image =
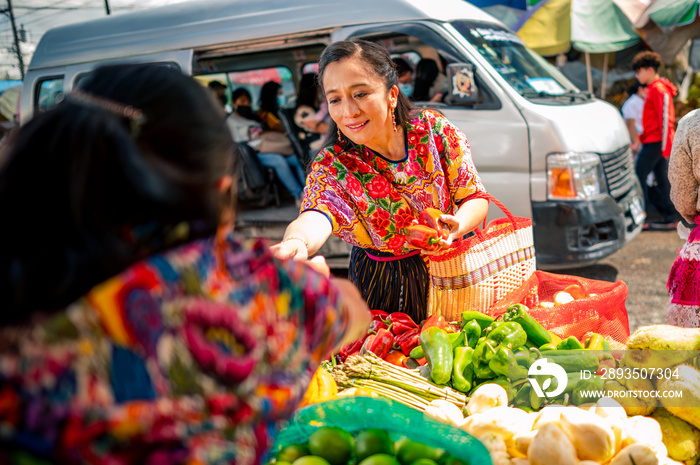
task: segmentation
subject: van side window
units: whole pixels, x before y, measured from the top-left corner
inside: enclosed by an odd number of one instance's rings
[[[62,101],[63,99],[64,76],[58,76],[40,80],[37,84],[35,98],[35,104],[34,106],[35,112],[47,111]]]
[[[373,41],[387,48],[393,58],[401,58],[412,68],[412,82],[402,84],[411,84],[412,99],[418,106],[443,107],[455,106],[476,110],[491,110],[500,108],[501,103],[476,72],[473,78],[479,91],[479,98],[477,102],[465,103],[454,101],[449,92],[450,88],[446,75],[446,69],[449,64],[463,61],[461,55],[443,38],[435,31],[423,25],[414,23],[405,23],[370,27],[358,31],[350,36]]]

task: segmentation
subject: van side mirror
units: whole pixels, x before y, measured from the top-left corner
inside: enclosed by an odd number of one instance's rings
[[[475,66],[471,63],[452,63],[447,66],[446,73],[449,85],[450,104],[471,104],[478,103],[479,97],[478,89],[474,78]]]

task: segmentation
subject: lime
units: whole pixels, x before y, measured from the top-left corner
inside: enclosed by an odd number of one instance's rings
[[[445,455],[442,459],[441,464],[444,465],[469,465],[469,463],[470,462],[461,460],[451,455]]]
[[[292,465],[330,465],[328,461],[321,457],[316,456],[312,455],[308,455],[299,458],[294,461]]]
[[[353,440],[351,435],[341,428],[332,426],[327,426],[319,429],[310,435],[309,440],[309,451],[314,455],[324,458],[332,465],[346,465],[348,461],[352,458],[353,446]]]
[[[429,459],[434,461],[438,461],[444,453],[441,449],[437,449],[426,445],[409,440],[402,442],[397,451],[397,458],[402,465],[410,465],[415,461],[419,459]]]
[[[309,455],[309,451],[307,446],[303,444],[293,444],[285,447],[280,450],[276,457],[276,462],[286,462],[291,463],[303,456]]]
[[[355,439],[355,455],[357,462],[361,461],[365,458],[375,454],[394,454],[394,443],[390,436],[385,430],[377,429],[369,429],[360,433]]]
[[[361,461],[358,465],[400,465],[394,456],[389,454],[379,453],[381,454],[375,454],[368,457]]]

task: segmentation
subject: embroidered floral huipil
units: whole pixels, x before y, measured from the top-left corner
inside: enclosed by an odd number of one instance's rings
[[[405,246],[405,229],[426,207],[433,207],[451,215],[460,202],[486,192],[472,161],[470,149],[466,136],[443,116],[433,111],[426,110],[416,114],[406,125],[407,153],[405,158],[399,161],[391,161],[363,146],[346,150],[337,145],[323,149],[314,161],[308,178],[301,210],[316,210],[326,215],[332,223],[333,233],[351,245],[401,255],[415,250]]]
[[[240,242],[234,235],[222,240],[200,240],[133,265],[124,272],[93,288],[87,295],[65,309],[22,327],[0,327],[0,454],[0,460],[36,464],[24,454],[58,463],[141,464],[257,464],[263,459],[281,426],[297,407],[318,364],[329,355],[347,326],[347,315],[331,282],[302,263],[274,261],[263,241]]]

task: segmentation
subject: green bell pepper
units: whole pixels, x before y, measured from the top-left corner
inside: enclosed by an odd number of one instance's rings
[[[528,377],[528,369],[520,366],[517,361],[513,351],[508,348],[501,345],[489,362],[489,367],[495,374],[507,377],[511,382],[520,379]]]
[[[453,367],[453,351],[450,339],[446,331],[434,326],[423,330],[420,334],[420,343],[425,353],[426,359],[431,371],[431,380],[438,385],[443,385],[450,381]]]
[[[541,358],[541,354],[539,350],[535,348],[528,348],[524,346],[514,352],[515,357],[518,364],[528,369],[535,361]]]
[[[473,373],[474,367],[472,364],[472,357],[474,349],[470,347],[461,347],[459,346],[454,348],[454,357],[452,379],[452,387],[460,392],[467,393],[471,389],[473,381]]]
[[[551,337],[545,328],[530,315],[526,312],[529,310],[524,304],[515,304],[508,307],[504,316],[504,320],[516,322],[520,324],[527,334],[528,339],[532,341],[538,347],[551,341]]]
[[[475,320],[470,320],[463,325],[463,329],[462,331],[465,335],[466,345],[472,348],[475,348],[478,341],[481,336],[482,330],[480,324]]]
[[[494,322],[494,318],[490,316],[480,312],[476,311],[466,311],[461,313],[462,319],[462,324],[463,328],[469,321],[476,321],[480,326],[482,330]]]
[[[498,345],[502,345],[512,350],[517,349],[524,345],[527,339],[527,335],[521,325],[515,322],[504,322],[486,335],[487,339],[493,341]]]
[[[465,335],[464,331],[458,331],[460,332],[448,333],[449,341],[450,339],[451,348],[453,349],[459,346],[464,346],[465,342]],[[425,357],[425,353],[421,345],[420,345],[413,348],[409,354],[409,357],[416,359]]]
[[[550,342],[551,343],[547,343],[540,346],[539,349],[541,352],[555,350],[557,349],[557,345],[554,344]]]
[[[474,368],[474,375],[478,378],[483,378],[485,379],[497,376],[489,366],[489,363],[495,354],[497,349],[495,342],[488,339],[486,339],[477,345],[472,356]]]
[[[562,341],[557,345],[557,350],[583,350],[584,348],[583,344],[574,336],[570,336]]]
[[[577,406],[587,402],[596,402],[599,398],[590,395],[596,392],[601,393],[605,393],[605,379],[598,375],[594,375],[587,379],[580,379],[574,386],[571,393],[572,403]]]

